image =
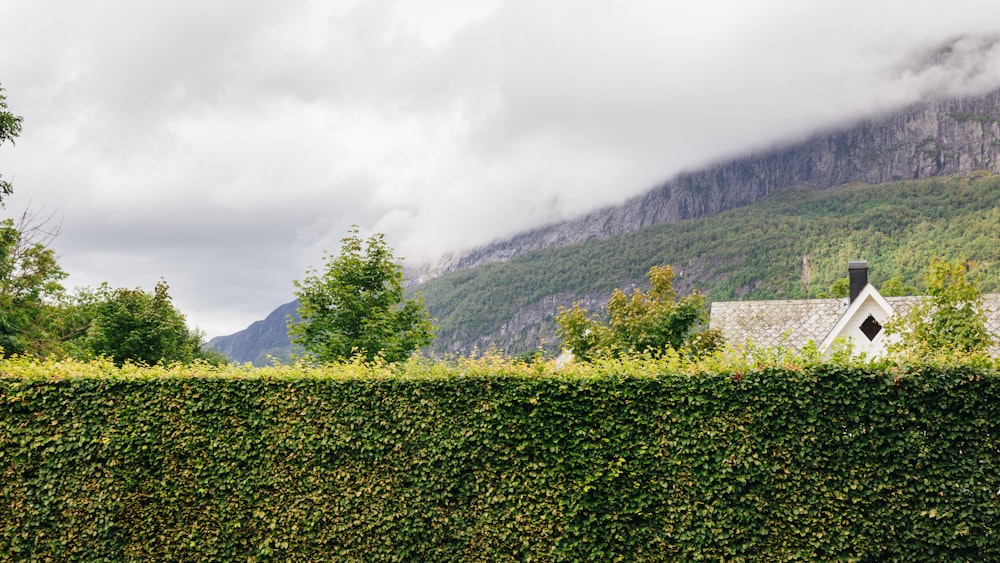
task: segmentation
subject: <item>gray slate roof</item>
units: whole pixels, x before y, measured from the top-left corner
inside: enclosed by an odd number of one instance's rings
[[[763,347],[789,347],[801,350],[810,340],[819,346],[849,307],[847,298],[835,299],[820,299],[714,302],[711,306],[710,328],[719,329],[728,343],[739,345],[750,344]],[[1000,339],[1000,294],[988,294],[982,299],[987,318],[987,327],[997,343]],[[898,315],[904,315],[916,304],[923,300],[923,296],[885,297]]]

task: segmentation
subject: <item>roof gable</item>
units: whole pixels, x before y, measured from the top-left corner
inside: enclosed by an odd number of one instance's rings
[[[879,355],[885,351],[888,336],[883,328],[896,314],[895,310],[879,292],[871,284],[867,284],[828,333],[819,348],[822,353],[828,351],[838,339],[849,342],[854,350],[871,355]]]

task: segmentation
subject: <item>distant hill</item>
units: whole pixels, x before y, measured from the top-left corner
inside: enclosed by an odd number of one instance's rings
[[[255,365],[268,365],[275,359],[287,361],[291,358],[292,349],[287,332],[287,320],[290,316],[297,319],[298,301],[282,305],[273,311],[264,319],[253,323],[247,328],[231,335],[215,337],[207,343],[208,347],[239,363],[251,362]]]
[[[515,353],[533,350],[543,342],[552,347],[552,318],[559,308],[577,301],[596,311],[613,288],[643,283],[650,265],[669,263],[680,273],[676,283],[683,289],[698,289],[717,299],[811,296],[834,280],[849,259],[865,258],[873,265],[873,275],[917,276],[933,250],[955,252],[989,262],[1000,245],[982,245],[988,233],[975,240],[956,230],[960,225],[979,233],[986,213],[999,207],[993,193],[1000,168],[1000,91],[975,99],[929,101],[889,116],[830,133],[819,134],[800,143],[743,157],[676,177],[620,206],[599,210],[577,219],[547,226],[455,256],[421,272],[420,282],[410,289],[423,291],[431,314],[439,320],[434,353],[462,353],[494,347]],[[209,346],[235,359],[260,363],[265,355],[288,356],[284,317],[296,308],[292,302],[240,333],[213,339]],[[891,254],[907,252],[909,257],[882,258]],[[901,181],[925,178],[941,179],[911,183]]]

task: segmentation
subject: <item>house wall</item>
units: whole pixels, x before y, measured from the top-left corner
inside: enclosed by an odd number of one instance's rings
[[[890,341],[884,327],[891,319],[891,313],[887,313],[874,298],[868,296],[860,305],[847,322],[840,334],[835,337],[850,343],[854,351],[872,357],[877,357],[883,355]],[[884,328],[870,341],[860,328],[870,314]]]

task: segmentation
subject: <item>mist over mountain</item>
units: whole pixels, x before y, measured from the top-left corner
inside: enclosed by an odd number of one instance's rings
[[[507,260],[536,249],[570,245],[619,235],[660,223],[706,216],[752,203],[778,190],[792,186],[819,189],[855,182],[874,184],[900,180],[968,173],[981,168],[997,172],[1000,161],[1000,95],[1000,90],[978,98],[935,100],[916,105],[882,119],[865,121],[841,130],[814,135],[805,141],[753,154],[695,171],[683,173],[620,205],[601,209],[576,219],[548,225],[449,257],[419,272],[418,281],[425,281],[444,273]]]
[[[554,272],[548,277],[555,285],[539,282],[524,288],[523,295],[509,295],[510,287],[496,287],[496,300],[471,293],[459,297],[463,284],[482,283],[512,259],[530,259],[534,253],[614,239],[658,225],[710,216],[749,205],[786,188],[821,190],[853,183],[873,184],[968,174],[981,170],[1000,174],[1000,90],[976,98],[932,99],[879,119],[870,119],[842,129],[819,133],[801,141],[681,174],[618,206],[602,208],[576,219],[545,226],[453,256],[418,272],[406,271],[416,290],[424,290],[431,315],[440,319],[442,327],[434,351],[458,354],[493,346],[507,350],[530,349],[551,332],[542,328],[560,307],[579,299],[595,309],[612,289],[582,278],[562,279]],[[289,303],[244,331],[210,341],[209,346],[240,361],[259,362],[262,354],[288,349],[284,318],[295,306]],[[713,270],[704,266],[720,259],[705,255],[690,263],[679,286],[697,289],[706,281],[698,278],[699,269],[709,276]],[[663,250],[654,246],[644,250],[649,256],[636,258],[635,265],[663,261]],[[752,296],[762,280],[746,280],[730,297]],[[622,272],[618,285],[641,283],[644,272]],[[841,210],[848,218],[852,210]],[[806,260],[801,255],[789,259]]]

